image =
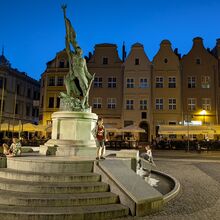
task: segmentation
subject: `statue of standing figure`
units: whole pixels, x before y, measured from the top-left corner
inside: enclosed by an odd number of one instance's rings
[[[89,96],[89,91],[92,83],[94,79],[94,75],[91,75],[87,69],[86,60],[82,57],[83,53],[82,49],[81,49],[77,43],[76,38],[76,33],[72,26],[70,21],[69,20],[66,16],[66,10],[67,6],[63,4],[62,9],[63,9],[65,22],[66,32],[65,42],[66,46],[66,51],[68,56],[69,62],[69,72],[66,76],[64,81],[65,83],[67,94],[61,93],[61,98],[68,103],[72,102],[72,110],[84,110],[89,108],[88,98]],[[71,45],[74,50],[73,52],[71,49]]]

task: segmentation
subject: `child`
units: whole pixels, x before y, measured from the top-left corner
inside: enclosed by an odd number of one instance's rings
[[[151,163],[155,165],[153,159],[152,152],[150,146],[151,145],[147,145],[146,148],[145,146],[146,152],[141,154],[141,157],[145,159],[146,160],[147,160]]]
[[[104,146],[106,139],[106,132],[105,128],[103,124],[103,118],[98,118],[97,124],[94,130],[93,131],[94,138],[96,139],[97,150],[97,154],[96,158],[97,160],[102,159],[106,159],[103,156],[104,150]]]

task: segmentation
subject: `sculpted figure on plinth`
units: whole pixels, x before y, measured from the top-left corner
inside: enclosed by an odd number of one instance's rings
[[[66,33],[65,39],[66,49],[69,61],[69,72],[66,76],[64,81],[66,88],[66,93],[61,92],[60,96],[61,98],[61,110],[78,111],[89,111],[90,107],[88,102],[89,92],[91,85],[94,79],[94,75],[90,74],[87,68],[86,61],[82,56],[83,52],[76,40],[76,33],[74,29],[71,24],[70,20],[66,16],[66,10],[67,6],[63,5],[62,7],[64,14]]]

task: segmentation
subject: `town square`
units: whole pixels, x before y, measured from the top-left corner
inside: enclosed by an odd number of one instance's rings
[[[215,220],[220,219],[220,52],[220,32],[218,27],[220,3],[216,0],[171,1],[115,0],[104,2],[100,0],[88,1],[67,0],[63,2],[56,0],[42,0],[36,1],[20,0],[0,0],[0,17],[1,21],[0,44],[1,48],[0,61],[0,220],[54,220],[159,219],[163,220],[186,219]]]

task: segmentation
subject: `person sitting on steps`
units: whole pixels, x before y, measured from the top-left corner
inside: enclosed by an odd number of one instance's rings
[[[21,155],[21,144],[19,140],[20,139],[14,138],[11,140],[13,141],[10,147],[8,145],[4,143],[3,146],[3,152],[5,155],[12,156],[17,156]]]

